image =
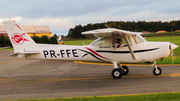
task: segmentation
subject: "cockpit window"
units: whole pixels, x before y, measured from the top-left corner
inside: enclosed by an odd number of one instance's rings
[[[105,40],[104,39],[100,39],[100,38],[96,40],[89,45],[96,46],[102,46]]]
[[[137,44],[140,43],[146,42],[146,40],[141,36],[137,34],[138,35],[133,36],[134,39]]]

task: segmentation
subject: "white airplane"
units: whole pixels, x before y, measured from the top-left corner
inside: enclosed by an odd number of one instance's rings
[[[122,75],[127,75],[129,71],[128,67],[126,66],[122,66],[119,64],[126,63],[131,63],[150,62],[154,61],[154,65],[153,74],[156,75],[161,75],[162,71],[161,68],[157,67],[155,60],[162,59],[166,57],[170,54],[170,51],[178,47],[178,46],[169,42],[147,42],[143,37],[138,34],[131,32],[123,30],[112,28],[99,29],[95,30],[88,31],[81,33],[87,36],[92,36],[92,35],[98,38],[98,39],[93,42],[89,45],[85,46],[60,45],[40,44],[36,44],[30,36],[14,21],[5,21],[3,22],[14,49],[14,53],[9,55],[13,56],[22,57],[28,59],[39,59],[60,60],[83,61],[92,61],[111,62],[114,64],[114,68],[111,73],[113,78],[117,79],[122,77]],[[120,43],[121,39],[123,41]]]

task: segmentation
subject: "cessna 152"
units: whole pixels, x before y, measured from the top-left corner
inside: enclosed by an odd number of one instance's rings
[[[155,60],[160,59],[162,59],[166,57],[170,54],[170,51],[178,47],[178,46],[169,42],[147,42],[143,37],[138,34],[131,32],[123,30],[113,28],[109,28],[93,30],[84,32],[82,34],[87,36],[87,37],[91,35],[97,37],[98,39],[93,42],[89,45],[85,46],[60,45],[36,44],[28,34],[18,25],[16,21],[3,21],[4,25],[8,34],[10,40],[12,44],[14,49],[14,53],[9,55],[13,56],[22,57],[29,59],[45,59],[56,60],[87,61],[93,61],[112,62],[114,65],[114,69],[113,69],[111,74],[113,78],[117,79],[122,77],[122,75],[127,75],[129,71],[128,67],[126,66],[121,66],[120,63],[131,63],[150,62],[154,61],[154,65],[153,74],[156,75],[161,75],[162,71],[161,68],[157,67]]]

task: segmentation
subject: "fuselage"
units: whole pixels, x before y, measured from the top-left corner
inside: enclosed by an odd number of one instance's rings
[[[110,45],[99,46],[90,44],[91,45],[85,46],[80,46],[60,45],[52,45],[36,44],[36,48],[35,49],[40,52],[39,54],[35,54],[27,56],[26,57],[26,58],[33,59],[44,59],[63,60],[82,61],[95,61],[110,62],[117,61],[115,62],[126,63],[130,63],[147,62],[152,61],[163,58],[167,57],[170,53],[169,45],[171,45],[171,43],[169,42],[150,42],[144,41],[146,42],[139,43],[137,44],[134,42],[131,43],[132,48],[134,53],[137,58],[138,59],[133,59],[127,46],[124,46],[119,48],[115,48]],[[111,39],[106,39],[106,41],[111,41]],[[34,51],[34,49],[29,49],[29,51]]]

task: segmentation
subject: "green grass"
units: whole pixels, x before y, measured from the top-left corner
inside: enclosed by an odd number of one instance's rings
[[[89,45],[90,43],[94,41],[95,40],[89,40],[85,39],[87,40],[81,39],[83,40],[80,39],[78,40],[64,41],[65,46],[66,45]]]
[[[0,49],[0,51],[11,50],[13,50],[13,48],[3,48],[5,49]]]
[[[47,99],[42,99],[26,100],[16,100],[19,101],[180,101],[180,93],[160,93],[158,94],[150,94],[134,95],[122,96],[118,96],[102,97],[95,97],[97,96],[91,97],[87,97],[71,98],[63,98]]]
[[[171,36],[172,33],[174,37],[175,36],[180,36],[180,32],[169,32],[165,33],[154,33],[146,34],[142,34],[143,37],[158,37]]]

